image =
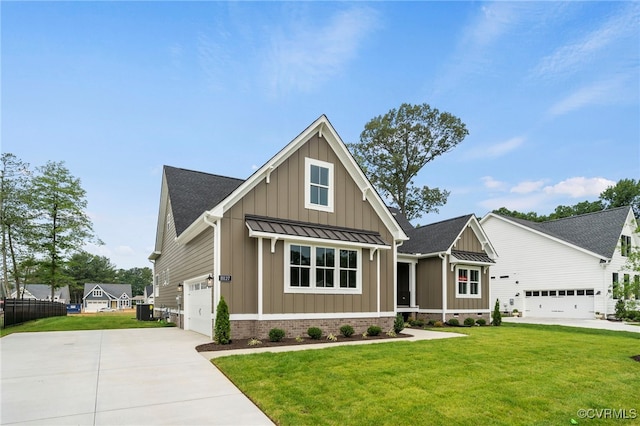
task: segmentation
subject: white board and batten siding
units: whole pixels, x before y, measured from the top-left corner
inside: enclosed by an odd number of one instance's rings
[[[500,300],[501,310],[511,311],[516,308],[526,316],[569,318],[593,318],[596,311],[605,313],[605,303],[611,272],[607,266],[600,263],[600,257],[594,254],[519,226],[515,226],[495,217],[488,216],[482,225],[498,254],[497,264],[491,267],[491,283],[492,307],[498,297]]]

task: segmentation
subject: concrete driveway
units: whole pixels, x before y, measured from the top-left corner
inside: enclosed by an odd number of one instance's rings
[[[573,319],[551,318],[507,317],[503,317],[503,322],[516,323],[543,324],[544,325],[558,325],[574,327],[600,329],[618,331],[626,331],[640,333],[640,326],[626,324],[623,322],[617,322],[605,320],[589,319]]]
[[[271,421],[217,369],[194,349],[198,344],[210,342],[204,335],[172,328],[30,333],[17,333],[0,339],[1,371],[1,395],[0,424],[83,425],[272,425]]]

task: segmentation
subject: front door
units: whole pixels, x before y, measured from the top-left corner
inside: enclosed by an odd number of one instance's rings
[[[397,306],[410,306],[411,297],[410,296],[410,275],[409,271],[410,265],[409,263],[397,263]]]

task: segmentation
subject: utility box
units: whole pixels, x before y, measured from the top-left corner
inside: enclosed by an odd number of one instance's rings
[[[153,312],[152,305],[148,304],[137,304],[136,307],[136,319],[140,321],[150,321],[154,320],[153,316]]]

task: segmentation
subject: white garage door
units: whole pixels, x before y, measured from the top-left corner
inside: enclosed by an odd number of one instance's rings
[[[525,291],[525,313],[526,317],[558,318],[594,319],[594,293],[593,289],[582,289],[580,290],[555,290]]]
[[[186,284],[185,299],[185,329],[190,330],[212,337],[212,312],[211,289],[207,287],[206,281]]]

